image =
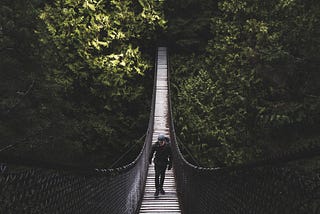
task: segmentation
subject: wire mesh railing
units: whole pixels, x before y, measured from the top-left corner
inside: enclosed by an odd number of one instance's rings
[[[204,168],[193,165],[184,158],[179,147],[174,127],[171,102],[170,85],[169,86],[169,98],[171,137],[177,190],[181,207],[184,213],[189,214],[195,213],[200,214],[218,213],[223,214],[320,214],[320,147],[306,148],[296,152],[290,152],[253,163],[239,166],[222,168]],[[168,70],[168,76],[170,80],[170,73]]]
[[[233,167],[222,168],[218,169],[195,166],[186,161],[180,151],[175,135],[170,99],[169,99],[171,134],[176,182],[179,199],[184,213],[217,213],[222,214],[243,213],[248,214],[252,213],[293,214],[320,214],[320,148],[316,147],[273,157],[254,163]],[[116,214],[135,213],[140,204],[144,189],[144,185],[147,173],[148,163],[147,159],[149,155],[152,138],[155,98],[155,88],[153,88],[152,105],[147,132],[143,148],[136,160],[126,166],[114,169],[96,169],[78,168],[48,163],[17,160],[0,155],[0,196],[0,213],[109,213]],[[309,160],[313,158],[317,158],[311,165]]]
[[[144,190],[144,186],[147,175],[148,163],[148,159],[151,148],[152,135],[154,118],[155,94],[155,88],[156,74],[154,77],[154,84],[149,122],[143,148],[137,158],[131,163],[125,166],[114,169],[92,169],[47,163],[37,161],[16,159],[0,155],[1,170],[0,173],[0,213],[12,213],[16,214],[21,213],[43,214],[48,213],[86,213],[129,214],[137,212]]]

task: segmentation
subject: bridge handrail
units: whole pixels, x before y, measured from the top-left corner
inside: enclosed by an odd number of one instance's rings
[[[157,60],[155,60],[155,69],[154,82],[150,114],[147,132],[143,147],[136,159],[132,162],[124,166],[111,169],[95,168],[68,165],[43,161],[19,158],[0,155],[0,162],[5,163],[5,167],[1,166],[0,177],[0,213],[87,213],[136,213],[143,196],[145,182],[147,177],[148,161],[148,157],[150,153],[154,119],[156,74]],[[10,169],[15,167],[19,168],[14,171]]]
[[[170,62],[168,57],[168,83],[169,96],[170,134],[173,149],[174,167],[178,194],[182,209],[186,213],[217,213],[221,214],[238,213],[280,213],[278,214],[293,213],[300,214],[304,213],[313,214],[320,213],[320,169],[315,169],[311,172],[306,172],[291,165],[291,163],[320,156],[320,145],[315,145],[310,148],[303,148],[296,151],[292,151],[265,158],[261,160],[239,165],[219,168],[209,168],[193,165],[185,159],[179,147],[174,127],[170,85]]]

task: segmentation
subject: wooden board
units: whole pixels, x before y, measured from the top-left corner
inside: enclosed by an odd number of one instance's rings
[[[167,194],[163,195],[159,194],[159,198],[154,196],[155,188],[155,179],[154,164],[149,165],[148,174],[144,195],[140,209],[139,213],[149,214],[161,213],[180,214],[181,212],[177,195],[175,182],[173,172],[172,170],[166,171],[165,179],[163,188]],[[154,124],[153,137],[153,142],[157,141],[158,134],[164,134],[165,136],[169,136],[169,126],[167,118],[169,114],[168,107],[168,89],[167,66],[167,51],[165,47],[158,48],[157,71],[156,89],[155,112]]]

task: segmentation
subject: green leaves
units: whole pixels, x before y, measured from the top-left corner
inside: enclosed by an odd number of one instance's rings
[[[93,3],[89,3],[89,2],[90,1],[86,0],[83,5],[84,8],[89,9],[93,11],[96,11],[95,5]],[[92,2],[91,0],[90,2]],[[94,0],[93,2],[95,2]]]
[[[154,31],[164,28],[164,20],[160,12],[155,10],[155,2],[145,1],[114,0],[110,1],[92,0],[54,0],[49,2],[41,1],[38,6],[30,1],[14,1],[4,0],[0,5],[0,11],[1,33],[0,44],[2,48],[0,66],[4,81],[0,85],[1,94],[6,94],[1,100],[0,107],[6,111],[11,108],[18,112],[7,117],[5,123],[0,125],[0,133],[5,133],[6,138],[1,141],[6,142],[22,139],[40,130],[42,138],[34,137],[30,138],[31,143],[40,141],[45,138],[44,143],[30,150],[29,146],[20,149],[21,153],[37,157],[41,157],[48,153],[53,155],[44,158],[70,161],[91,162],[101,164],[105,167],[126,149],[125,145],[140,137],[145,131],[149,114],[150,88],[150,75],[145,75],[151,66],[149,53],[141,50],[149,50],[148,44],[154,43]],[[47,127],[46,134],[42,129]],[[28,33],[26,37],[22,32]]]
[[[320,117],[315,115],[314,106],[319,106],[319,93],[313,89],[317,88],[320,92],[320,85],[309,79],[319,79],[319,75],[315,68],[320,55],[319,51],[314,52],[311,43],[316,46],[320,44],[319,34],[310,29],[319,29],[319,4],[312,1],[289,0],[273,1],[241,0],[223,0],[218,3],[217,11],[207,13],[205,8],[201,13],[210,15],[205,20],[210,23],[210,39],[197,37],[198,43],[206,43],[206,50],[204,54],[198,57],[183,56],[172,58],[174,69],[172,80],[179,88],[175,90],[174,108],[177,119],[177,131],[185,143],[190,141],[195,153],[201,153],[200,158],[203,164],[230,165],[247,161],[259,155],[285,148],[290,148],[297,143],[291,140],[305,135],[305,127],[314,127],[316,121],[320,121]],[[182,30],[176,29],[175,35],[183,34]],[[312,99],[314,103],[313,108],[308,104]],[[178,23],[188,22],[186,17]],[[313,98],[307,98],[307,94],[314,94]],[[191,31],[197,31],[192,26]],[[280,138],[283,142],[277,144]]]

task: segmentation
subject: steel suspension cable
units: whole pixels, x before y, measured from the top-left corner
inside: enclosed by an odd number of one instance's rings
[[[124,153],[115,161],[109,166],[109,168],[113,168],[117,164],[127,155],[136,147],[136,143],[133,143],[131,147]],[[139,138],[136,142],[139,142],[146,136],[147,132],[145,132],[144,135]]]
[[[150,112],[148,127],[143,146],[139,154],[135,160],[127,165],[112,169],[97,169],[46,162],[41,160],[22,159],[21,157],[10,157],[0,153],[0,163],[6,163],[1,166],[0,176],[0,213],[31,213],[35,214],[52,213],[97,213],[131,214],[136,212],[141,202],[148,169],[148,158],[151,150],[152,132],[154,123],[155,95],[156,75],[154,75],[154,82]]]
[[[193,162],[197,165],[199,165],[199,163],[194,157],[186,145],[182,142],[178,136],[177,137],[178,142],[181,146],[182,144],[182,146],[191,158]]]
[[[236,214],[240,213],[253,214],[261,213],[272,214],[320,214],[320,170],[319,168],[320,148],[319,144],[313,147],[277,155],[260,161],[231,167],[217,168],[204,168],[198,165],[194,165],[188,162],[183,156],[179,147],[179,143],[175,131],[173,120],[170,86],[169,83],[169,101],[171,132],[171,139],[173,151],[174,165],[177,189],[184,213],[189,214],[197,213],[202,214],[214,213],[225,214]],[[170,79],[170,71],[168,71],[168,78]],[[312,157],[317,159],[312,161]],[[169,67],[171,68],[169,60]]]

